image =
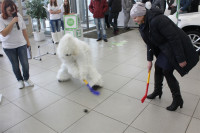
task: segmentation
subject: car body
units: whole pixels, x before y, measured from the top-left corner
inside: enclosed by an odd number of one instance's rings
[[[197,51],[200,51],[200,12],[195,12],[191,13],[179,14],[178,23],[177,22],[176,13],[173,15],[172,15],[167,16],[176,24],[178,24],[178,27],[182,29],[190,38],[193,44]]]

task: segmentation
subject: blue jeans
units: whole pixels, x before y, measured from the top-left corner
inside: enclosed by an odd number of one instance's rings
[[[22,46],[17,48],[11,49],[5,49],[4,47],[4,51],[8,57],[12,65],[12,68],[15,75],[18,81],[21,80],[28,80],[29,78],[29,65],[27,55],[27,45]],[[19,60],[22,67],[23,74],[23,78],[22,76],[19,65]]]
[[[103,18],[94,18],[94,23],[95,21],[97,31],[98,39],[102,38],[102,37],[101,33],[100,28],[102,29],[103,39],[107,39],[107,37],[105,27],[105,19]]]
[[[117,21],[119,14],[120,13],[114,13],[110,12],[109,15],[109,16],[108,20],[110,24],[111,24],[114,29],[114,32],[118,30],[117,25]],[[114,19],[114,22],[112,22],[112,19]]]
[[[61,19],[56,19],[58,20],[50,20],[51,30],[53,33],[58,32],[60,32],[61,23]]]
[[[64,29],[64,20],[61,20],[61,25],[63,31]]]

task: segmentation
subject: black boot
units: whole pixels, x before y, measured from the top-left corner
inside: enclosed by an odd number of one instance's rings
[[[162,95],[162,89],[157,89],[159,90],[155,89],[153,93],[147,96],[147,99],[155,99],[156,96],[159,96],[159,100],[160,99]],[[157,91],[160,90],[161,90],[161,91]]]
[[[181,96],[180,95],[178,96],[173,96],[173,101],[171,105],[166,108],[166,109],[170,111],[174,111],[180,106],[181,109],[183,106],[183,100]]]
[[[159,96],[160,99],[162,95],[162,88],[163,84],[162,84],[164,76],[162,72],[162,69],[156,65],[155,64],[155,69],[154,80],[155,84],[154,85],[154,89],[153,93],[147,96],[148,99],[153,99],[157,96]]]
[[[170,111],[174,111],[180,106],[181,109],[183,106],[183,101],[180,91],[180,87],[178,82],[174,76],[173,73],[173,71],[166,71],[164,74],[166,78],[168,85],[172,94],[173,100],[170,106],[169,105],[166,109]]]

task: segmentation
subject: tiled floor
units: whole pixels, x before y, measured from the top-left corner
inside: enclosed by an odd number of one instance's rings
[[[57,132],[68,133],[199,133],[200,127],[200,62],[186,77],[181,77],[175,73],[180,83],[182,95],[184,100],[184,105],[182,109],[178,108],[176,112],[169,112],[164,108],[171,104],[172,98],[168,87],[164,81],[164,93],[161,99],[147,100],[142,104],[140,100],[143,96],[145,92],[147,75],[146,47],[140,37],[139,32],[135,30],[110,38],[108,43],[98,42],[94,39],[90,39],[84,38],[84,41],[88,42],[92,50],[92,56],[93,62],[103,77],[104,85],[100,92],[100,96],[93,95],[86,86],[74,78],[67,82],[59,83],[56,78],[57,72],[61,63],[56,55],[47,55],[42,57],[42,61],[34,60],[30,60],[30,70],[31,80],[35,83],[35,87],[27,87],[21,90],[16,87],[17,83],[12,71],[10,63],[5,55],[0,60],[0,91],[3,95],[3,99],[0,105],[0,132],[11,133],[53,133]],[[38,50],[36,46],[50,42],[50,38],[45,42],[35,43],[31,37],[33,56],[38,56]],[[53,46],[45,46],[41,47],[41,53],[45,53],[46,51],[53,52]],[[153,74],[154,70],[152,70],[149,93],[153,91]],[[85,113],[83,109],[88,109],[90,113]],[[1,48],[0,53],[4,53]],[[116,45],[120,43],[124,45]]]

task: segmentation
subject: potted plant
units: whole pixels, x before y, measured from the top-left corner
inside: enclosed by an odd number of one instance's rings
[[[26,3],[27,13],[31,18],[35,18],[37,21],[37,28],[38,28],[36,32],[33,32],[35,41],[41,41],[45,39],[44,31],[41,31],[41,28],[40,19],[45,19],[47,18],[47,14],[45,8],[43,7],[44,5],[44,0],[30,0],[32,1],[27,1]]]

